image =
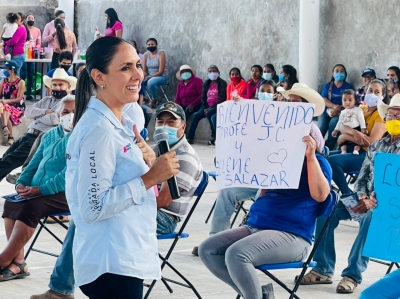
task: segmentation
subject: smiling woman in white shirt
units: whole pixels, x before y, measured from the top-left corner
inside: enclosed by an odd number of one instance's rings
[[[143,75],[139,57],[131,45],[117,37],[104,37],[93,42],[86,52],[86,69],[80,74],[76,96],[75,124],[67,148],[66,195],[76,228],[73,251],[75,282],[90,299],[116,298],[137,299],[142,298],[144,279],[160,279],[160,271],[156,234],[156,199],[153,186],[166,180],[179,172],[179,165],[174,151],[163,155],[154,162],[155,157],[154,153],[140,136],[137,131],[133,132],[133,121],[122,112],[125,104],[137,101]],[[91,97],[93,89],[96,89],[96,97]],[[154,164],[149,168],[150,163]]]

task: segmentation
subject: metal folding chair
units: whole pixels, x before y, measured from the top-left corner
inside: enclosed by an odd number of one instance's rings
[[[58,255],[53,253],[41,250],[34,248],[34,246],[39,236],[43,229],[44,229],[54,238],[62,245],[63,241],[59,238],[50,230],[46,224],[46,220],[49,218],[53,219],[53,220],[67,230],[68,230],[68,226],[63,223],[55,217],[65,216],[64,217],[70,216],[70,212],[64,212],[62,213],[58,213],[50,215],[46,217],[39,221],[39,227],[27,251],[25,255],[25,260],[27,259],[31,251],[33,251],[52,256],[57,257],[58,257]]]
[[[321,205],[319,209],[318,215],[319,217],[323,216],[328,218],[327,219],[318,237],[315,242],[312,250],[309,256],[306,261],[302,262],[296,262],[277,264],[267,264],[256,267],[256,269],[260,270],[289,293],[290,295],[289,299],[295,298],[299,299],[296,293],[300,285],[300,283],[306,272],[309,267],[314,267],[317,263],[313,259],[315,253],[322,238],[325,233],[337,207],[338,199],[337,192],[331,191],[328,197]],[[294,269],[296,268],[302,269],[301,273],[296,281],[295,286],[291,289],[283,282],[275,276],[269,272],[270,270],[287,269]],[[237,295],[236,299],[242,298],[238,295]]]
[[[179,282],[168,278],[162,277],[161,280],[170,293],[174,293],[172,289],[167,282],[182,286],[191,289],[199,299],[201,299],[201,296],[191,282],[172,265],[169,261],[170,256],[171,256],[176,245],[179,239],[189,237],[188,233],[183,232],[194,211],[206,188],[208,184],[208,174],[204,171],[202,179],[193,196],[197,196],[191,208],[178,232],[175,232],[171,234],[159,235],[157,237],[158,240],[172,239],[173,241],[165,257],[160,254],[158,255],[162,261],[161,270],[163,270],[166,265],[180,277],[185,283]],[[144,297],[144,299],[148,298],[157,281],[158,280],[153,280],[150,285],[145,284],[143,285],[149,288]]]
[[[167,83],[163,85],[159,85],[158,87],[159,87],[165,100],[166,100],[168,103],[169,99],[167,95],[166,92],[169,86],[169,85],[168,81]],[[151,100],[154,100],[151,96],[148,90],[147,86],[146,85],[146,89],[145,89],[147,97]]]

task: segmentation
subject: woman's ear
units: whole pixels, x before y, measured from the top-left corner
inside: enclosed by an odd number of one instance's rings
[[[92,69],[90,75],[97,86],[105,85],[104,74],[97,69]]]

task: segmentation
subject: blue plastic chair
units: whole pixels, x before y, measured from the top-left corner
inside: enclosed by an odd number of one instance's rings
[[[338,197],[335,191],[331,191],[327,199],[322,203],[320,205],[317,217],[328,217],[317,239],[314,243],[313,248],[309,256],[306,261],[302,262],[296,262],[277,264],[267,264],[258,266],[255,268],[261,271],[287,291],[290,295],[289,299],[295,298],[299,299],[296,293],[305,274],[308,268],[316,266],[316,262],[312,260],[320,242],[333,216],[337,206],[338,201]],[[297,280],[294,287],[291,289],[283,282],[275,276],[269,272],[270,270],[289,269],[301,269],[302,267],[302,271]],[[242,298],[238,295],[237,295],[236,299]]]
[[[208,184],[208,174],[203,171],[203,175],[202,180],[196,190],[193,196],[197,196],[190,210],[180,228],[178,232],[175,232],[171,234],[158,235],[157,238],[159,240],[171,239],[173,242],[164,258],[160,253],[158,257],[162,260],[161,269],[162,271],[166,265],[178,275],[185,283],[183,283],[163,277],[162,276],[161,280],[164,284],[170,293],[174,293],[172,289],[169,285],[168,282],[176,284],[191,289],[199,299],[201,299],[201,296],[191,282],[172,265],[169,261],[169,259],[179,239],[189,237],[188,233],[183,232],[194,211],[206,188]],[[147,299],[157,281],[158,280],[153,280],[150,285],[145,284],[143,285],[149,288],[144,297],[144,299]]]
[[[36,233],[34,238],[31,243],[25,255],[25,260],[27,259],[31,251],[37,252],[48,255],[56,257],[58,257],[58,255],[53,253],[37,249],[33,247],[35,244],[39,236],[43,229],[44,229],[54,238],[62,245],[63,245],[63,241],[59,238],[50,230],[46,224],[47,219],[50,218],[67,230],[68,230],[68,226],[66,225],[56,218],[62,216],[66,217],[70,216],[70,212],[64,212],[62,213],[56,213],[48,216],[39,221],[39,226],[40,226]]]

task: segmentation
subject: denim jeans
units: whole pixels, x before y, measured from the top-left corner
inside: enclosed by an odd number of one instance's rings
[[[189,108],[187,107],[182,106],[182,109],[183,107],[185,113],[186,121],[187,122],[190,116],[195,113],[199,110],[200,106],[198,105],[199,106],[195,106],[192,111],[189,111]]]
[[[143,112],[144,114],[145,122],[144,126],[146,129],[148,125],[151,120],[153,113],[151,113],[153,112],[149,113],[146,111],[151,110],[151,108],[143,104],[142,107]]]
[[[16,73],[18,77],[20,74],[20,72],[21,68],[25,61],[25,54],[21,54],[23,55],[18,55],[12,56],[12,60],[13,60],[17,63],[18,67],[17,66]]]
[[[358,299],[400,299],[400,290],[399,286],[400,278],[400,269],[399,269],[387,275],[363,291]]]
[[[67,295],[71,295],[74,293],[75,285],[73,266],[73,258],[72,251],[73,241],[75,233],[75,225],[72,219],[70,219],[69,227],[62,246],[62,251],[57,260],[50,279],[49,288],[54,291],[60,294]]]
[[[168,78],[165,76],[156,76],[158,77],[153,77],[148,80],[143,80],[142,82],[140,94],[145,95],[145,87],[147,86],[149,91],[150,97],[151,95],[152,100],[154,100],[158,99],[157,96],[158,89],[157,91],[158,86],[163,85],[164,85],[168,82]]]
[[[252,188],[227,188],[219,191],[217,198],[216,203],[213,214],[211,225],[210,236],[223,231],[229,229],[230,225],[230,219],[234,212],[236,204],[241,201],[250,199],[255,197],[258,189]]]
[[[345,154],[341,154],[340,150],[330,152],[328,159],[332,169],[332,178],[335,183],[338,187],[342,195],[343,194],[348,194],[352,193],[351,189],[350,189],[346,180],[345,173],[353,171],[359,171],[366,156],[366,152],[362,149],[359,151],[359,155],[355,155],[351,153]]]
[[[212,129],[216,132],[217,117],[217,113],[215,113],[211,118],[211,125]]]
[[[323,275],[331,277],[333,276],[335,269],[336,257],[334,239],[334,231],[338,225],[340,220],[347,220],[352,219],[350,215],[341,201],[340,201],[333,217],[314,255],[314,259],[317,263],[317,266],[313,268],[313,270]],[[369,258],[361,256],[368,232],[369,227],[372,217],[372,211],[369,210],[360,222],[358,234],[354,242],[349,255],[347,268],[342,271],[342,277],[345,276],[353,278],[359,285],[362,280],[362,274],[366,269],[368,264]],[[317,219],[316,230],[316,238],[318,237],[326,220],[326,217],[320,217]]]
[[[199,123],[202,118],[207,117],[211,127],[212,135],[211,133],[211,138],[215,138],[216,133],[211,121],[212,116],[216,114],[216,108],[210,108],[205,115],[204,112],[205,109],[202,105],[199,110],[193,115],[191,123],[188,134],[188,140],[194,140],[196,130]]]
[[[165,212],[161,210],[157,210],[157,234],[170,234],[174,232],[176,228],[178,221],[170,216]]]
[[[327,141],[326,139],[325,146],[327,146],[331,151],[335,147],[337,140],[337,138],[331,135],[335,128],[339,120],[339,116],[333,117],[331,117],[325,112],[321,114],[318,118],[318,126],[323,136],[325,137],[325,136],[328,131]]]
[[[206,267],[218,278],[233,288],[239,294],[248,299],[262,299],[262,288],[259,280],[258,271],[254,267],[264,264],[286,263],[291,262],[302,261],[306,259],[310,250],[311,245],[305,240],[293,234],[275,230],[260,230],[245,225],[241,227],[225,231],[217,234],[210,237],[200,244],[199,249],[199,256]]]

